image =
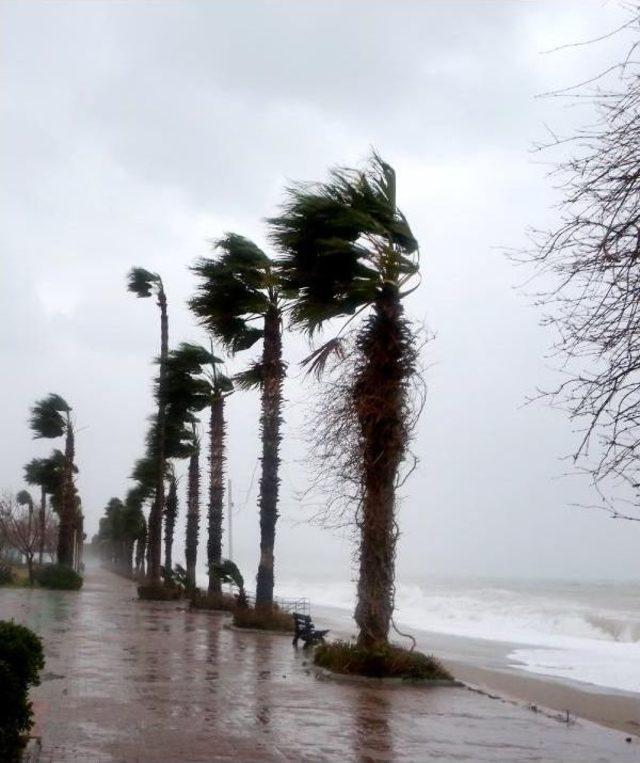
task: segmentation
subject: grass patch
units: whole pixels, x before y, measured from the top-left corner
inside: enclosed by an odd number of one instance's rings
[[[192,609],[205,610],[214,610],[219,611],[234,612],[237,606],[237,601],[235,596],[223,593],[219,594],[206,593],[196,590],[191,598],[190,605]]]
[[[276,605],[270,608],[238,608],[234,610],[233,624],[239,628],[257,629],[270,631],[289,632],[293,632],[294,628],[292,615],[279,609]]]
[[[354,643],[343,641],[338,641],[318,646],[314,654],[314,663],[331,671],[342,674],[381,678],[399,678],[407,680],[452,680],[451,674],[433,657],[391,645],[385,645],[369,649],[361,647]]]
[[[48,564],[35,570],[34,576],[37,583],[44,588],[60,590],[78,590],[82,587],[83,579],[79,574],[69,567],[55,564]]]
[[[164,601],[174,601],[182,598],[184,591],[179,587],[169,584],[159,583],[161,584],[143,584],[138,587],[138,595],[141,600]]]

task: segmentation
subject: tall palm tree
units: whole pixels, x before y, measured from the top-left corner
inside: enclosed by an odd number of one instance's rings
[[[54,439],[65,435],[64,469],[61,489],[60,510],[60,521],[57,556],[59,564],[73,567],[75,547],[74,535],[77,518],[77,497],[73,477],[74,472],[75,440],[73,423],[71,417],[71,408],[63,398],[56,394],[51,394],[36,403],[31,410],[30,425],[35,439],[43,438]]]
[[[224,410],[226,398],[233,392],[233,382],[222,370],[223,361],[213,353],[213,346],[208,350],[201,345],[181,343],[178,349],[171,353],[168,388],[168,395],[176,399],[191,412],[201,411],[207,403],[210,409],[209,422],[209,459],[210,465],[207,554],[208,569],[221,560],[222,550],[222,531],[224,492],[225,428]],[[221,593],[220,579],[209,573],[208,593]]]
[[[328,321],[341,316],[363,317],[355,338],[355,366],[349,389],[349,413],[356,431],[355,457],[361,484],[359,515],[360,539],[358,596],[355,618],[359,628],[359,643],[365,647],[387,642],[393,607],[394,573],[396,537],[396,486],[399,468],[405,456],[411,425],[409,418],[411,380],[416,372],[415,337],[401,304],[418,272],[418,245],[405,218],[396,204],[396,177],[393,168],[375,154],[365,170],[337,169],[326,183],[289,187],[280,215],[270,220],[272,239],[280,252],[279,265],[285,287],[297,295],[290,311],[291,323],[311,335]],[[311,366],[320,371],[336,341],[331,341],[310,356]]]
[[[260,558],[256,582],[256,606],[270,607],[273,601],[275,532],[278,515],[279,453],[283,379],[285,375],[285,365],[282,360],[281,319],[284,299],[278,274],[271,259],[253,242],[236,234],[228,234],[215,243],[216,259],[202,258],[191,268],[200,280],[198,290],[189,303],[192,310],[204,327],[232,354],[252,348],[260,339],[263,343],[261,360],[251,365],[247,371],[236,377],[241,388],[261,387],[261,412],[260,423],[262,446],[259,505],[260,519]]]
[[[161,336],[158,393],[158,409],[155,432],[156,438],[155,449],[156,475],[154,500],[149,514],[147,548],[147,573],[151,584],[160,583],[162,522],[164,509],[165,440],[166,421],[164,385],[165,387],[165,367],[168,354],[168,316],[166,295],[161,277],[157,274],[136,266],[128,273],[128,290],[141,298],[148,298],[155,294],[160,313]]]

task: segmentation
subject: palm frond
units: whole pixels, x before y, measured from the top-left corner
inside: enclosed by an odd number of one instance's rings
[[[417,272],[417,243],[404,216],[396,207],[396,182],[394,169],[374,153],[364,170],[342,168],[332,171],[328,183],[290,185],[278,216],[268,220],[271,230],[270,237],[280,253],[278,265],[285,293],[296,298],[290,314],[292,323],[312,334],[326,321],[338,316],[352,314],[361,307],[373,303],[386,283]]]
[[[189,306],[200,322],[232,354],[248,349],[262,337],[263,332],[249,323],[255,319],[262,317],[271,305],[271,288],[273,284],[274,274],[271,261],[263,251],[247,238],[230,233],[213,243],[216,258],[200,258],[191,269],[199,279],[199,285],[196,293],[189,302]]]
[[[158,289],[161,285],[161,279],[159,275],[140,267],[133,267],[129,272],[127,276],[127,290],[135,294],[140,298],[147,298],[153,295],[154,289]]]
[[[230,583],[235,584],[241,591],[244,587],[244,579],[237,566],[232,560],[224,559],[219,562],[215,562],[210,565],[209,570],[221,583],[226,584]]]
[[[264,381],[264,365],[259,361],[255,361],[244,371],[236,373],[233,378],[235,383],[240,389],[245,391],[262,388]]]
[[[343,360],[345,356],[344,345],[344,339],[340,337],[335,337],[325,343],[301,361],[300,365],[306,368],[307,373],[313,373],[317,379],[321,378],[330,359],[335,358],[338,362]]]
[[[34,439],[62,437],[66,430],[67,420],[64,414],[68,414],[72,409],[61,396],[53,393],[44,398],[36,403],[32,408],[29,423],[34,435]]]

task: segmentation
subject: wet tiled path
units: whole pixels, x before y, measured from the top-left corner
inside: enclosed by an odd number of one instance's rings
[[[227,619],[222,615],[188,612],[180,604],[138,602],[131,582],[104,571],[89,570],[81,593],[0,589],[0,618],[25,622],[44,638],[47,662],[42,685],[33,692],[37,723],[35,731],[43,739],[43,762],[104,761],[320,761],[538,761],[551,762],[640,761],[640,742],[626,743],[624,735],[582,722],[569,726],[521,707],[456,688],[375,688],[322,681],[310,673],[303,654],[295,652],[285,636],[240,633],[222,628]]]

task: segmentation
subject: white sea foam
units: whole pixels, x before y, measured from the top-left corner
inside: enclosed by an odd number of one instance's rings
[[[399,584],[396,593],[396,622],[415,629],[520,645],[509,654],[508,661],[513,666],[529,672],[565,678],[619,690],[640,692],[640,599],[638,587],[610,584],[439,582],[431,585]],[[315,605],[352,610],[355,598],[354,583],[327,583],[290,581],[278,586],[278,594],[285,597],[307,596]]]

